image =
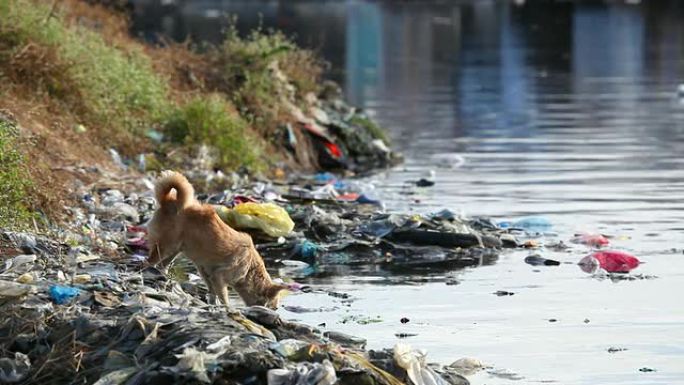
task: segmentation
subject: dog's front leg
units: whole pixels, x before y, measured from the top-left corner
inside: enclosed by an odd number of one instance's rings
[[[215,270],[212,275],[212,284],[215,289],[215,293],[223,303],[230,312],[228,282],[226,281],[224,271],[222,270]]]
[[[173,262],[180,252],[180,247],[176,247],[172,249],[168,248],[162,248],[159,242],[152,243],[152,245],[146,262],[147,266],[159,266],[161,270],[165,273],[167,272],[168,268]]]
[[[207,303],[211,306],[218,305],[219,300],[218,299],[218,293],[213,283],[212,277],[208,270],[210,268],[203,266],[197,265],[198,272],[204,281],[207,287],[208,292],[207,297]]]

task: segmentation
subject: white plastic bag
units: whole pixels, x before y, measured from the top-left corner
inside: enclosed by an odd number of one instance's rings
[[[402,343],[397,343],[394,348],[394,358],[398,366],[406,370],[409,377],[414,385],[449,385],[449,383],[445,380],[431,368],[427,366],[425,362],[426,352],[417,350],[412,350],[409,344]]]

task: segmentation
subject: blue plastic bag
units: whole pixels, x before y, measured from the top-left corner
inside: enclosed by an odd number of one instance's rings
[[[57,304],[65,304],[69,302],[80,293],[80,290],[76,288],[68,286],[59,286],[55,285],[49,287],[49,293],[53,301]]]
[[[314,180],[318,183],[327,183],[336,179],[335,175],[332,174],[328,172],[323,172],[325,173],[319,173],[315,175],[314,176]]]
[[[527,231],[538,232],[543,232],[550,231],[553,226],[551,222],[546,218],[537,216],[533,216],[529,217],[522,218],[512,222],[508,221],[500,222],[498,227],[505,228],[513,228],[522,229]]]
[[[307,240],[304,240],[300,245],[300,249],[301,255],[303,258],[310,259],[314,258],[319,249],[319,247],[315,244]]]

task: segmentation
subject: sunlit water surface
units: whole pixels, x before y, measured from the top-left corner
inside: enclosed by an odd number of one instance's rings
[[[658,278],[617,282],[596,279],[582,272],[575,263],[589,250],[575,244],[568,252],[538,251],[546,257],[566,262],[556,267],[533,267],[522,262],[530,251],[505,251],[494,264],[420,277],[404,277],[379,273],[310,280],[312,284],[351,294],[354,300],[346,303],[324,294],[289,295],[284,304],[329,308],[335,311],[298,314],[282,310],[283,316],[366,337],[370,348],[392,347],[399,340],[394,333],[418,334],[403,341],[428,351],[428,359],[446,364],[464,356],[478,358],[493,367],[468,378],[475,384],[544,383],[575,384],[684,384],[684,307],[679,297],[684,290],[684,105],[676,96],[677,85],[684,80],[684,6],[675,1],[644,1],[642,5],[535,2],[523,6],[491,1],[435,4],[428,2],[288,2],[192,1],[173,7],[145,6],[141,0],[135,18],[137,29],[150,35],[160,31],[180,39],[188,35],[201,40],[218,41],[223,12],[238,13],[245,29],[257,24],[259,12],[264,24],[295,33],[302,44],[317,48],[333,63],[333,76],[343,84],[349,100],[367,111],[390,130],[394,147],[404,153],[407,161],[399,167],[371,178],[389,210],[428,213],[446,208],[472,216],[485,215],[500,220],[530,215],[544,216],[553,222],[555,235],[539,241],[568,241],[574,232],[587,231],[614,235],[612,247],[633,253],[646,262],[634,272]],[[405,182],[423,177],[430,169],[436,172],[436,186],[429,188],[408,187]],[[464,164],[455,168],[446,168],[442,159],[451,158]],[[358,318],[379,318],[380,323],[358,324]],[[512,296],[493,296],[498,289],[516,293]],[[609,354],[609,347],[628,349]],[[639,372],[646,366],[656,372]]]

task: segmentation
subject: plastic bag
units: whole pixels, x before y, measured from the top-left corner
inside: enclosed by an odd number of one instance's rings
[[[527,217],[516,220],[518,221],[511,222],[507,221],[498,223],[501,228],[515,228],[520,229],[531,232],[546,232],[551,230],[553,226],[551,222],[545,217],[533,216],[535,217]]]
[[[337,382],[337,376],[333,365],[329,360],[325,360],[321,363],[312,363],[304,362],[298,363],[296,367],[292,369],[270,369],[267,373],[267,385],[331,385]]]
[[[595,273],[600,268],[610,273],[626,273],[634,269],[639,266],[640,262],[638,258],[626,252],[613,250],[611,251],[596,251],[580,260],[579,264],[582,270],[588,273]]]
[[[19,297],[27,294],[32,291],[32,286],[14,282],[8,281],[0,280],[0,298],[7,297]]]
[[[49,293],[54,302],[58,304],[65,304],[69,302],[80,293],[80,290],[76,288],[68,286],[62,286],[54,285],[49,287]]]
[[[571,242],[578,244],[582,244],[593,247],[598,247],[607,246],[610,242],[606,237],[601,234],[596,234],[582,233],[577,235],[571,239]]]
[[[0,383],[19,383],[27,377],[31,368],[31,363],[28,356],[19,352],[14,352],[14,359],[7,357],[0,358]]]
[[[422,351],[412,350],[409,344],[399,343],[394,346],[394,358],[398,366],[406,370],[409,377],[414,385],[448,385],[450,384],[431,368],[426,365],[425,359],[426,353]]]
[[[284,209],[272,203],[259,203],[247,202],[236,206],[232,210],[228,209],[219,211],[219,216],[229,225],[237,229],[260,229],[265,233],[273,237],[287,236],[291,233],[294,227],[294,223]]]

